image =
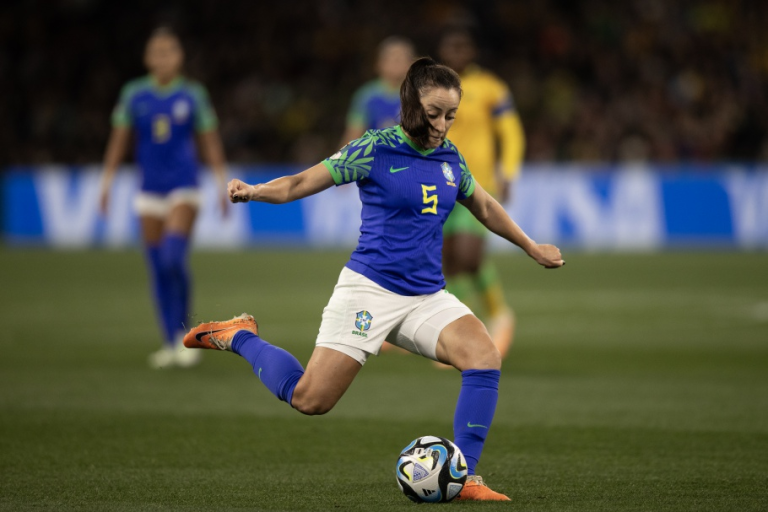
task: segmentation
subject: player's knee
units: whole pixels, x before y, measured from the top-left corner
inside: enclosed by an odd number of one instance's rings
[[[333,404],[329,404],[319,400],[310,400],[302,399],[298,400],[294,399],[291,404],[293,408],[303,414],[311,416],[318,415],[323,415],[329,412],[333,408]]]
[[[487,351],[484,355],[482,363],[483,365],[483,369],[500,370],[502,363],[502,357],[499,351],[495,345],[492,345]]]
[[[488,343],[483,343],[473,347],[468,347],[468,350],[459,356],[454,364],[457,369],[462,370],[476,369],[479,370],[501,370],[502,358],[500,353],[493,343],[488,340]]]
[[[297,385],[291,400],[291,406],[298,411],[306,415],[321,415],[325,414],[331,410],[336,403],[324,397],[314,394],[309,390],[303,389]]]

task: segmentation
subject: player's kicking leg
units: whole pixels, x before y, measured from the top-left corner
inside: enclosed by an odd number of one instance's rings
[[[341,352],[326,347],[316,347],[305,370],[292,354],[261,339],[258,334],[258,325],[252,316],[243,314],[227,321],[203,323],[189,331],[183,340],[186,348],[200,348],[235,352],[247,360],[262,383],[279,399],[286,402],[303,414],[312,415],[324,414],[332,409],[351,384],[362,366],[360,362]]]

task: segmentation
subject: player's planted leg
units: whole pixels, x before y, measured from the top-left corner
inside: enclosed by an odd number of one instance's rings
[[[457,499],[462,500],[495,501],[505,501],[509,498],[488,488],[479,476],[475,476],[475,469],[481,455],[485,441],[493,419],[498,399],[498,385],[500,377],[501,357],[482,323],[472,315],[467,315],[453,322],[443,329],[438,339],[437,355],[439,359],[452,365],[462,371],[462,385],[454,417],[454,441],[462,451],[467,462],[469,478]]]
[[[182,342],[188,311],[191,285],[190,273],[188,269],[188,254],[189,240],[186,235],[179,233],[167,233],[162,241],[160,254],[163,270],[169,281],[170,309],[169,319],[174,335],[174,361],[177,366],[184,367],[190,367],[199,363],[201,354],[197,351],[186,350]]]
[[[157,314],[162,328],[164,344],[162,348],[150,354],[149,361],[150,366],[156,369],[168,368],[175,365],[175,332],[172,312],[173,308],[171,291],[171,280],[162,262],[160,246],[149,245],[146,249],[146,255]]]

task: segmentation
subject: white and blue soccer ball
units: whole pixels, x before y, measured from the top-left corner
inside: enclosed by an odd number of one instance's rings
[[[435,436],[424,436],[416,439],[403,449],[397,462],[396,471],[397,483],[403,493],[411,500],[417,502],[448,502],[454,499],[461,491],[467,478],[467,467],[465,459],[461,451],[454,443],[447,439]]]

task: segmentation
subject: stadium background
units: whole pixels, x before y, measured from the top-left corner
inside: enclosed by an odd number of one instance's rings
[[[371,76],[376,43],[393,32],[413,38],[420,53],[431,53],[441,25],[458,21],[472,25],[479,35],[480,61],[510,83],[528,139],[525,173],[508,208],[537,239],[563,244],[569,266],[558,272],[538,271],[517,252],[493,254],[520,322],[517,342],[505,366],[501,402],[481,467],[484,476],[525,510],[764,510],[768,501],[768,281],[765,252],[768,241],[768,38],[763,30],[768,4],[757,1],[386,1],[255,2],[58,0],[3,2],[0,7],[0,172],[3,237],[0,300],[0,510],[137,510],[242,509],[265,510],[399,510],[407,505],[391,475],[396,453],[412,438],[427,433],[449,436],[457,375],[433,371],[426,361],[393,355],[374,358],[336,410],[324,418],[301,418],[267,394],[238,358],[212,355],[193,371],[151,372],[144,361],[158,340],[129,200],[136,182],[129,163],[118,179],[113,211],[106,220],[95,215],[98,172],[119,85],[143,72],[140,55],[148,32],[161,23],[178,28],[185,45],[189,73],[209,87],[233,173],[255,180],[294,171],[335,151],[352,91]],[[194,253],[196,321],[247,311],[256,314],[269,338],[307,360],[325,302],[357,232],[357,204],[350,186],[289,207],[250,205],[221,220],[213,209],[204,209],[196,238],[199,245],[235,250]]]

